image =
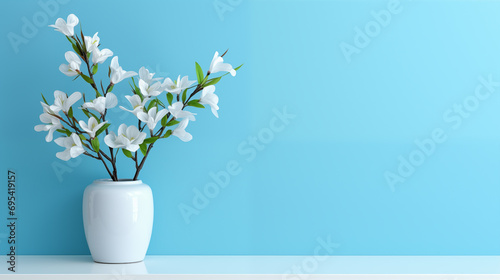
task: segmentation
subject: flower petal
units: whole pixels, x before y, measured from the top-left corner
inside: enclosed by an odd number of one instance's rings
[[[113,108],[118,104],[117,96],[110,92],[109,91],[106,95],[105,107],[108,109]]]
[[[56,153],[56,157],[62,160],[67,161],[70,159],[71,159],[70,150],[68,147],[67,149],[62,152],[60,152]]]
[[[144,112],[138,112],[137,114],[137,118],[143,122],[147,123],[149,120],[149,115]]]
[[[74,27],[75,26],[79,23],[79,20],[77,16],[73,14],[69,14],[71,15],[68,15],[66,24]]]

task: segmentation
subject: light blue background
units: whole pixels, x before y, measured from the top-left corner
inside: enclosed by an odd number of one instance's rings
[[[194,135],[193,141],[184,143],[173,137],[157,145],[140,177],[153,188],[155,202],[155,224],[148,254],[201,254],[312,255],[318,238],[329,238],[340,245],[333,255],[500,255],[500,103],[499,88],[483,101],[456,128],[442,116],[456,104],[470,101],[481,75],[500,82],[500,1],[400,1],[401,13],[393,14],[389,24],[372,37],[370,43],[347,61],[340,48],[342,42],[354,45],[355,27],[363,28],[374,19],[371,13],[386,9],[389,1],[151,1],[69,1],[58,5],[58,11],[15,51],[8,38],[10,31],[22,37],[23,17],[33,22],[33,16],[45,12],[36,1],[4,1],[0,14],[0,41],[2,109],[1,170],[14,169],[18,175],[18,254],[88,254],[81,217],[81,200],[85,186],[107,175],[98,162],[85,158],[64,163],[54,156],[61,147],[44,141],[45,133],[36,133],[33,128],[39,121],[41,91],[52,101],[53,90],[92,92],[82,80],[72,81],[57,70],[69,46],[64,36],[45,26],[71,13],[78,15],[87,36],[99,31],[102,47],[113,49],[124,69],[137,71],[143,65],[162,76],[188,75],[194,80],[194,60],[207,68],[215,51],[230,49],[225,59],[234,66],[245,63],[235,78],[227,77],[216,87],[220,100],[220,119],[213,118],[209,110],[199,111],[197,121],[189,124],[188,131]],[[442,129],[447,137],[414,173],[392,191],[384,177],[386,171],[397,172],[399,155],[407,158],[417,147],[414,141],[430,137],[433,129]],[[231,159],[240,163],[241,172],[203,209],[186,223],[178,208],[180,204],[192,205],[195,188],[199,190],[214,180],[208,174],[224,169]],[[284,109],[297,116],[250,160],[237,147],[268,128],[276,110]],[[123,96],[129,94],[128,83],[122,82],[114,88],[122,106],[127,104]],[[0,190],[0,210],[7,216],[6,187]],[[4,225],[0,230],[0,252],[5,253],[7,231]],[[129,162],[123,162],[119,171],[123,178],[132,172]],[[67,172],[55,172],[54,165]],[[215,5],[227,10],[218,12]]]

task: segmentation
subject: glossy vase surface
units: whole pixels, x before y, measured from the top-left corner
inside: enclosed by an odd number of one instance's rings
[[[140,180],[134,180],[113,181],[109,179],[95,181],[85,189],[83,199],[83,219],[86,239],[93,259],[97,262],[104,263],[130,263],[142,261],[145,257],[149,244],[152,230],[154,213],[152,189]]]

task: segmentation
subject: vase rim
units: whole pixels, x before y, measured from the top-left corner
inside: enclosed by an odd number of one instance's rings
[[[108,184],[119,184],[126,185],[141,184],[143,183],[142,180],[124,179],[119,179],[118,181],[114,181],[111,179],[98,179],[93,181],[95,182],[93,183]]]

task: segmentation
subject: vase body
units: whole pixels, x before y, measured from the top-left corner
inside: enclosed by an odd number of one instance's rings
[[[152,192],[150,187],[139,180],[113,181],[108,179],[95,181],[85,189],[83,199],[83,219],[86,238],[93,260],[102,263],[129,263],[142,261],[146,254],[149,244],[152,230],[154,209]]]

